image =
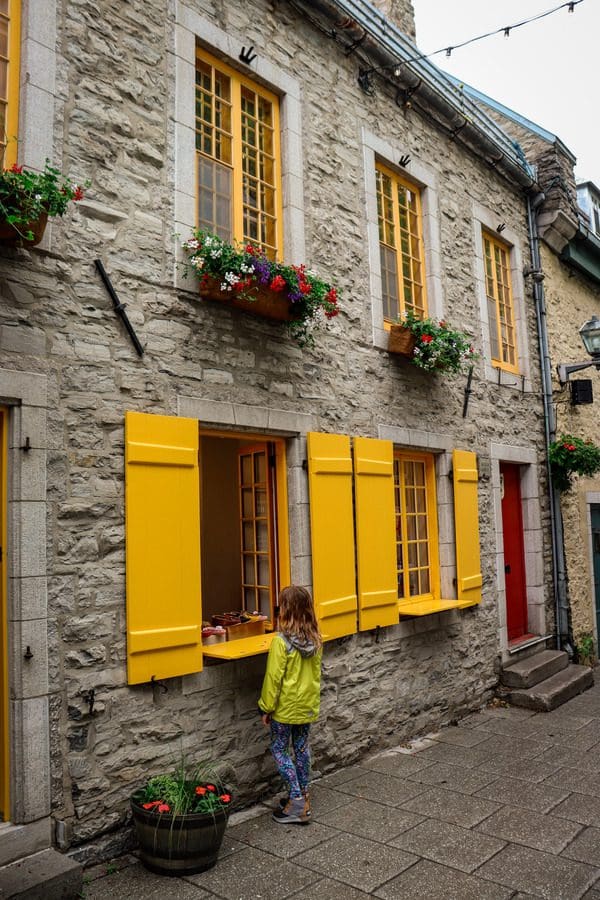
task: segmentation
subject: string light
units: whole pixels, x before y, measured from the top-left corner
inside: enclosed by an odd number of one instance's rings
[[[569,0],[560,5],[531,17],[523,20],[474,37],[457,44],[444,47],[430,53],[422,54],[404,60],[400,63],[396,62],[392,64],[379,67],[373,67],[367,71],[371,73],[385,71],[391,69],[396,73],[400,65],[428,59],[442,53],[448,58],[452,55],[453,51],[495,35],[502,34],[507,38],[514,29],[519,28],[558,12],[562,9],[567,8],[569,13],[574,12],[575,6],[579,5],[584,0]]]

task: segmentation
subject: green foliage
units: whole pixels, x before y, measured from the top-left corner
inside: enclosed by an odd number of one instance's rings
[[[548,454],[553,483],[560,491],[566,491],[572,487],[574,474],[580,475],[591,476],[600,471],[600,448],[590,440],[584,440],[568,434],[563,434],[550,445]]]
[[[399,323],[410,331],[416,337],[416,344],[411,361],[417,366],[427,371],[443,371],[453,373],[463,372],[477,357],[468,335],[453,329],[443,320],[439,321],[429,318],[418,318],[413,312],[408,311],[403,318],[399,319]]]
[[[595,656],[595,651],[594,638],[592,632],[586,632],[580,635],[579,639],[576,643],[576,647],[579,663],[584,664],[591,665]]]
[[[0,175],[0,222],[11,225],[24,240],[32,240],[33,234],[29,225],[39,219],[43,213],[53,217],[64,215],[70,201],[76,201],[83,198],[83,190],[81,186],[73,184],[46,160],[44,171],[40,173],[26,169],[15,164],[9,169],[5,169]]]
[[[152,777],[142,789],[134,795],[135,801],[146,809],[158,814],[183,815],[189,813],[213,813],[231,806],[232,799],[230,791],[221,780],[217,767],[207,762],[189,766],[183,758],[173,772]]]
[[[210,232],[197,230],[182,245],[189,254],[189,266],[200,278],[202,286],[211,277],[220,281],[220,290],[237,296],[251,303],[261,287],[281,296],[281,302],[288,305],[294,317],[287,325],[291,335],[300,346],[309,346],[314,343],[313,330],[326,319],[331,319],[339,314],[337,289],[310,272],[303,265],[295,266],[282,264],[269,259],[262,251],[252,244],[241,247],[230,244]]]

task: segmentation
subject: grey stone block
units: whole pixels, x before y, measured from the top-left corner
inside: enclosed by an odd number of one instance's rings
[[[496,775],[479,770],[469,770],[456,766],[439,763],[430,766],[409,776],[411,780],[420,783],[439,786],[463,794],[473,794],[493,781]]]
[[[357,799],[341,808],[326,812],[313,814],[313,821],[323,823],[339,830],[367,838],[377,837],[377,839],[387,841],[408,830],[423,821],[423,816],[407,812],[362,799]]]
[[[432,818],[436,818],[448,823],[470,828],[488,817],[499,808],[498,804],[440,788],[431,788],[418,797],[403,804],[402,808],[417,812]]]
[[[82,866],[52,849],[48,849],[6,866],[0,869],[0,897],[4,900],[38,900],[42,897],[46,900],[74,900],[80,896],[82,884]]]
[[[369,772],[364,775],[338,786],[337,791],[349,794],[354,798],[362,798],[376,801],[391,806],[398,806],[424,792],[424,788],[419,785],[387,775],[374,772]]]
[[[594,680],[592,670],[585,666],[570,665],[565,669],[539,683],[534,687],[528,689],[514,690],[510,692],[510,703],[534,710],[549,711],[554,709],[573,697],[591,687]]]
[[[243,843],[283,858],[289,858],[295,856],[299,853],[336,836],[337,832],[323,824],[317,823],[313,814],[310,827],[283,827],[272,819],[272,812],[228,829],[228,835],[236,841]]]
[[[566,799],[552,810],[552,815],[555,816],[568,819],[582,824],[600,827],[600,804],[597,797],[589,796],[577,793],[573,793]]]
[[[387,883],[373,895],[388,900],[448,900],[453,897],[462,900],[508,900],[512,895],[511,890],[426,860],[422,860],[414,866]]]
[[[558,854],[569,844],[581,829],[579,824],[547,815],[540,815],[530,811],[511,807],[503,807],[478,826],[477,830],[501,839],[551,853]]]
[[[568,663],[568,656],[566,652],[547,650],[543,650],[527,658],[502,668],[501,683],[507,687],[518,688],[530,688],[567,667]]]
[[[210,897],[214,894],[227,900],[237,900],[241,897],[261,897],[261,900],[279,900],[290,896],[318,879],[318,875],[285,860],[279,860],[272,855],[253,848],[249,848],[233,854],[220,861],[215,868],[196,875],[189,876],[184,880],[207,891]],[[290,826],[276,826],[282,829]]]
[[[567,848],[563,851],[561,855],[568,858],[600,867],[600,829],[590,827],[583,830]]]
[[[202,898],[215,896],[189,883],[184,879],[162,877],[151,873],[144,869],[140,863],[110,874],[106,874],[108,866],[98,867],[105,872],[104,877],[98,877],[89,883],[84,877],[84,894],[85,900],[130,900],[143,897],[147,900],[159,900],[166,896],[171,900],[202,900]]]
[[[477,796],[514,806],[532,810],[541,813],[548,812],[569,795],[567,790],[543,784],[524,784],[522,780],[502,777],[478,791]]]
[[[505,841],[455,826],[450,826],[446,823],[433,821],[428,819],[410,830],[389,841],[391,845],[424,857],[444,865],[470,873],[494,855],[506,845]]]
[[[525,893],[543,897],[549,900],[566,900],[566,898],[579,898],[588,888],[594,884],[600,874],[600,870],[590,866],[568,860],[563,857],[558,858],[550,854],[510,844],[477,871],[478,876]]]

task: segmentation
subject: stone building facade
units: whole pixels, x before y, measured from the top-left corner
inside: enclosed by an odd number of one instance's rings
[[[288,524],[282,571],[327,600],[315,574],[315,530],[309,434],[374,439],[380,448],[428,467],[436,505],[428,510],[438,582],[426,614],[404,608],[396,623],[362,630],[356,624],[324,647],[322,716],[314,732],[315,767],[321,772],[360,758],[365,752],[431,728],[485,702],[497,681],[497,661],[509,658],[503,537],[502,476],[508,468],[517,476],[527,622],[522,631],[542,636],[553,631],[552,605],[546,589],[551,571],[544,469],[544,437],[535,313],[522,271],[530,260],[524,194],[534,185],[530,170],[492,120],[468,105],[429,63],[406,63],[396,76],[390,62],[415,55],[412,43],[366,1],[306,4],[257,0],[239,5],[197,0],[135,0],[117,5],[88,0],[21,3],[19,163],[39,170],[48,156],[75,181],[92,183],[73,213],[51,223],[40,246],[0,252],[0,390],[5,440],[6,570],[4,620],[9,667],[4,702],[8,712],[2,764],[11,774],[3,814],[10,826],[0,833],[0,863],[53,844],[85,861],[116,852],[127,844],[128,795],[149,775],[171,766],[178,756],[229,759],[236,768],[240,804],[262,795],[273,783],[274,769],[255,709],[266,656],[204,661],[203,669],[133,685],[128,681],[126,584],[125,419],[127,412],[197,422],[207,460],[215,439],[236,450],[245,440],[283,447],[286,469],[277,471]],[[196,283],[182,277],[180,240],[197,222],[195,89],[198,47],[210,64],[277,98],[280,115],[281,219],[285,260],[313,268],[339,287],[341,314],[318,332],[314,348],[298,349],[281,326],[199,299]],[[469,395],[465,378],[426,373],[388,353],[379,244],[376,172],[378,168],[420,200],[427,311],[468,333],[478,354]],[[469,524],[480,545],[481,602],[461,605],[455,529],[456,450],[477,454],[478,515]],[[513,314],[515,356],[510,367],[495,363],[483,236],[502,249]],[[94,267],[102,260],[145,351],[138,357]],[[330,570],[355,572],[336,558],[339,536],[332,526]],[[148,568],[160,578],[172,560],[148,557]],[[239,55],[251,45],[256,56],[248,66]]]

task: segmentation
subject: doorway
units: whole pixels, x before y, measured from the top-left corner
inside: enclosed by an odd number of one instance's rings
[[[521,488],[520,466],[501,462],[500,467],[502,506],[502,517],[504,552],[504,564],[508,642],[516,641],[524,637],[528,632],[527,602]]]

